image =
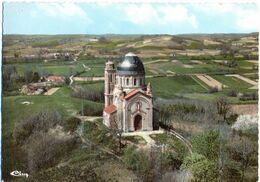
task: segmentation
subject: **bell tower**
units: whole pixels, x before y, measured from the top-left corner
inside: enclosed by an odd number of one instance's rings
[[[116,72],[114,64],[112,61],[107,61],[105,67],[104,81],[105,81],[104,95],[105,99],[105,107],[112,104],[113,102],[113,91],[115,83],[116,76]]]

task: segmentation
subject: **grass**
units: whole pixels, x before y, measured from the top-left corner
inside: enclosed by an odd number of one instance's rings
[[[207,90],[197,83],[189,76],[174,76],[172,77],[164,77],[148,78],[146,79],[146,83],[150,82],[153,90],[154,95],[159,97],[166,98],[170,98],[178,96],[175,94],[180,93],[205,93]]]
[[[92,65],[90,66],[95,65],[103,65],[101,66],[105,65],[106,60],[104,59],[85,59],[84,57],[80,58],[82,57],[79,57],[77,62],[87,65]]]
[[[205,84],[200,84],[193,79],[192,80],[192,76],[184,75],[180,76],[166,77],[147,78],[146,83],[150,82],[152,87],[154,97],[160,97],[166,99],[183,98],[195,100],[210,101],[214,101],[219,97],[224,96],[228,98],[228,102],[234,104],[246,104],[257,103],[257,101],[242,101],[237,97],[227,97],[226,93],[230,88],[225,89],[221,91],[214,93],[209,93],[207,86],[201,86]],[[234,85],[233,89],[238,90],[242,92],[256,92],[247,88],[252,86],[238,79],[233,80],[232,77],[227,77],[219,75],[212,77],[226,85]],[[223,78],[225,81],[221,82]]]
[[[96,90],[99,90],[104,89],[104,81],[94,81],[92,82],[76,82],[76,85],[80,85],[80,86],[89,88],[90,87]]]
[[[212,77],[223,84],[229,87],[225,88],[228,89],[233,89],[238,91],[242,91],[246,90],[251,87],[252,87],[252,85],[247,83],[248,82],[245,82],[240,79],[230,76],[217,75],[213,75]]]
[[[16,67],[18,74],[23,75],[26,70],[26,69],[31,70],[35,72],[44,73],[50,73],[55,75],[68,76],[72,74],[72,73],[75,74],[76,72],[80,72],[85,70],[81,64],[71,64],[68,62],[64,62],[60,61],[62,62],[53,62],[45,63],[41,62],[37,63],[28,63],[10,64],[8,65],[13,65]]]
[[[167,62],[162,62],[160,63],[156,63],[148,65],[148,66],[152,68],[161,69],[165,71],[169,70],[178,74],[188,74],[203,73],[207,73],[211,74],[216,73],[220,73],[224,72],[225,73],[234,71],[234,68],[229,68],[224,66],[211,64],[193,64],[189,66],[193,66],[190,68],[185,68],[184,65],[175,63]]]
[[[4,135],[12,131],[16,122],[32,113],[40,112],[39,111],[48,109],[51,110],[56,110],[60,112],[64,118],[68,118],[68,117],[77,113],[81,108],[82,103],[81,99],[70,97],[71,90],[67,87],[61,87],[56,93],[51,96],[15,96],[3,97],[3,133]],[[102,109],[103,104],[85,100],[83,105],[89,105],[89,107],[93,107],[96,109]],[[26,106],[21,103],[27,101],[34,103]]]
[[[246,61],[237,61],[236,64],[237,62],[238,66],[242,66],[251,67],[255,65],[256,65],[256,64]]]
[[[84,68],[82,66],[78,65],[70,65],[72,66],[66,65],[62,65],[64,66],[59,65],[57,66],[44,66],[41,68],[48,71],[48,72],[53,74],[56,75],[70,76],[71,74],[75,74],[75,73],[84,71]]]
[[[86,71],[78,76],[82,77],[86,77],[97,76],[95,77],[101,76],[99,77],[104,76],[104,65],[101,67],[89,67],[92,68],[88,71]]]
[[[149,136],[158,144],[170,145],[175,151],[175,152],[179,151],[180,153],[180,151],[184,152],[180,149],[185,147],[181,141],[175,137],[166,133],[161,133],[163,134],[153,134]]]
[[[134,143],[134,144],[138,144],[145,145],[146,143],[146,141],[140,136],[127,136],[123,138],[127,140],[128,140]]]
[[[218,98],[222,96],[225,96],[230,104],[256,104],[257,102],[257,100],[242,101],[237,97],[229,97],[223,92],[218,92],[214,93],[187,93],[181,94],[183,93],[179,93],[176,95],[182,98],[197,100],[208,101],[214,101]]]
[[[26,70],[31,70],[35,72],[44,73],[48,73],[56,75],[65,76],[69,76],[78,72],[81,72],[85,70],[83,66],[83,64],[90,67],[92,69],[90,70],[85,72],[80,75],[81,76],[103,76],[104,72],[105,60],[101,59],[97,59],[95,60],[81,60],[75,63],[66,62],[64,61],[59,61],[61,62],[56,61],[45,63],[41,62],[35,63],[23,63],[7,64],[9,65],[13,65],[16,67],[18,74],[23,75]]]

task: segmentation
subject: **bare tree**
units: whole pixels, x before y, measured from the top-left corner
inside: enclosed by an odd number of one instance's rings
[[[254,151],[254,148],[252,143],[247,139],[240,137],[238,138],[236,138],[232,144],[233,152],[239,157],[241,173],[241,182],[244,182],[244,177],[245,172],[249,166],[250,158],[252,155]]]
[[[248,141],[243,140],[242,147],[242,157],[241,166],[242,174],[241,181],[243,182],[244,180],[244,175],[245,171],[248,167],[249,166],[249,162],[250,156],[251,156],[253,152],[253,148],[251,144],[252,143],[246,142]]]
[[[121,148],[122,149],[124,145],[122,143],[122,137],[123,131],[121,125],[120,127],[118,123],[119,121],[114,120],[116,119],[112,119],[111,127],[113,134],[115,134],[118,139],[118,146],[119,152],[121,152]]]
[[[217,112],[222,118],[223,116],[223,122],[227,122],[227,116],[230,111],[231,107],[230,109],[230,106],[227,101],[227,98],[223,97],[220,97],[216,100]]]

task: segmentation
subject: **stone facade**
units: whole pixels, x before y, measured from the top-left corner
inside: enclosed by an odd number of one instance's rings
[[[145,74],[143,65],[140,59],[135,55],[131,53],[125,54],[125,59],[120,63],[116,70],[112,61],[107,61],[105,68],[105,107],[103,113],[104,120],[104,124],[109,127],[116,127],[123,130],[123,132],[142,131],[149,131],[153,130],[153,98],[151,89],[150,84],[146,85],[145,82]]]

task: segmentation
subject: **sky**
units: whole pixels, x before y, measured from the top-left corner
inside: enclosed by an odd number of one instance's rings
[[[11,2],[4,3],[3,24],[3,30],[4,34],[175,34],[198,33],[246,33],[259,31],[259,10],[257,4],[253,3],[124,3],[120,4],[116,3],[43,3],[34,3]]]

